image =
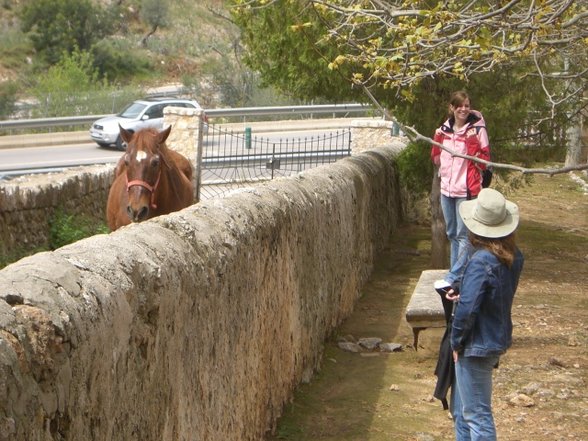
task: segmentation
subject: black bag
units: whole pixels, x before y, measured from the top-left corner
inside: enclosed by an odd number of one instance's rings
[[[446,328],[440,344],[438,359],[434,373],[437,377],[437,380],[433,396],[441,401],[444,410],[448,410],[449,406],[447,398],[449,391],[453,386],[455,378],[455,367],[453,357],[453,352],[451,348],[450,340],[455,302],[449,300],[442,294],[440,294],[446,322]]]
[[[491,167],[487,167],[486,169],[482,170],[482,188],[488,188],[490,185],[492,181],[493,175],[493,168]]]

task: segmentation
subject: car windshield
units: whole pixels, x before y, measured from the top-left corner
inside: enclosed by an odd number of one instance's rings
[[[136,103],[132,103],[124,109],[118,116],[125,118],[136,118],[147,106],[144,104]]]

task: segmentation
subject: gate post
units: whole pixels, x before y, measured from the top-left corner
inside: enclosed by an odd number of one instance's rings
[[[164,120],[163,127],[166,128],[171,125],[172,129],[167,140],[167,146],[185,156],[192,163],[193,169],[193,174],[192,179],[194,190],[194,204],[200,201],[201,172],[203,133],[204,126],[203,119],[204,112],[202,109],[182,108],[169,106],[164,109]]]
[[[251,141],[252,131],[251,127],[245,127],[245,148],[250,149],[251,149]]]
[[[196,140],[196,148],[195,157],[194,176],[193,175],[194,182],[194,193],[195,203],[199,203],[200,199],[202,180],[202,159],[203,153],[204,115],[204,111],[200,109],[197,112],[198,128],[195,136]]]
[[[352,155],[381,146],[393,146],[399,151],[403,149],[406,145],[406,138],[400,137],[400,130],[396,123],[396,130],[392,121],[380,120],[371,120],[367,121],[361,120],[356,120],[351,122],[352,130]]]

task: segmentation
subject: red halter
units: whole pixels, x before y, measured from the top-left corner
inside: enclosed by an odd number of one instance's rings
[[[160,179],[161,174],[161,170],[159,170],[155,184],[152,186],[148,183],[142,180],[136,180],[128,181],[128,176],[126,176],[127,184],[127,193],[132,186],[140,186],[146,189],[151,192],[151,203],[150,205],[152,209],[156,209],[158,207],[155,203],[155,192],[158,186]]]

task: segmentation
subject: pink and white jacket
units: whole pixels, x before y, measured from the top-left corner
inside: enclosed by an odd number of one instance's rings
[[[441,193],[446,196],[456,198],[473,198],[477,196],[481,189],[482,178],[481,171],[487,167],[483,164],[477,163],[454,155],[434,145],[431,151],[431,158],[434,164],[439,166],[440,186]],[[435,132],[434,141],[458,153],[476,157],[490,161],[490,152],[489,141],[483,117],[479,111],[471,110],[465,125],[455,133],[453,129],[454,117],[450,118],[440,127]]]

